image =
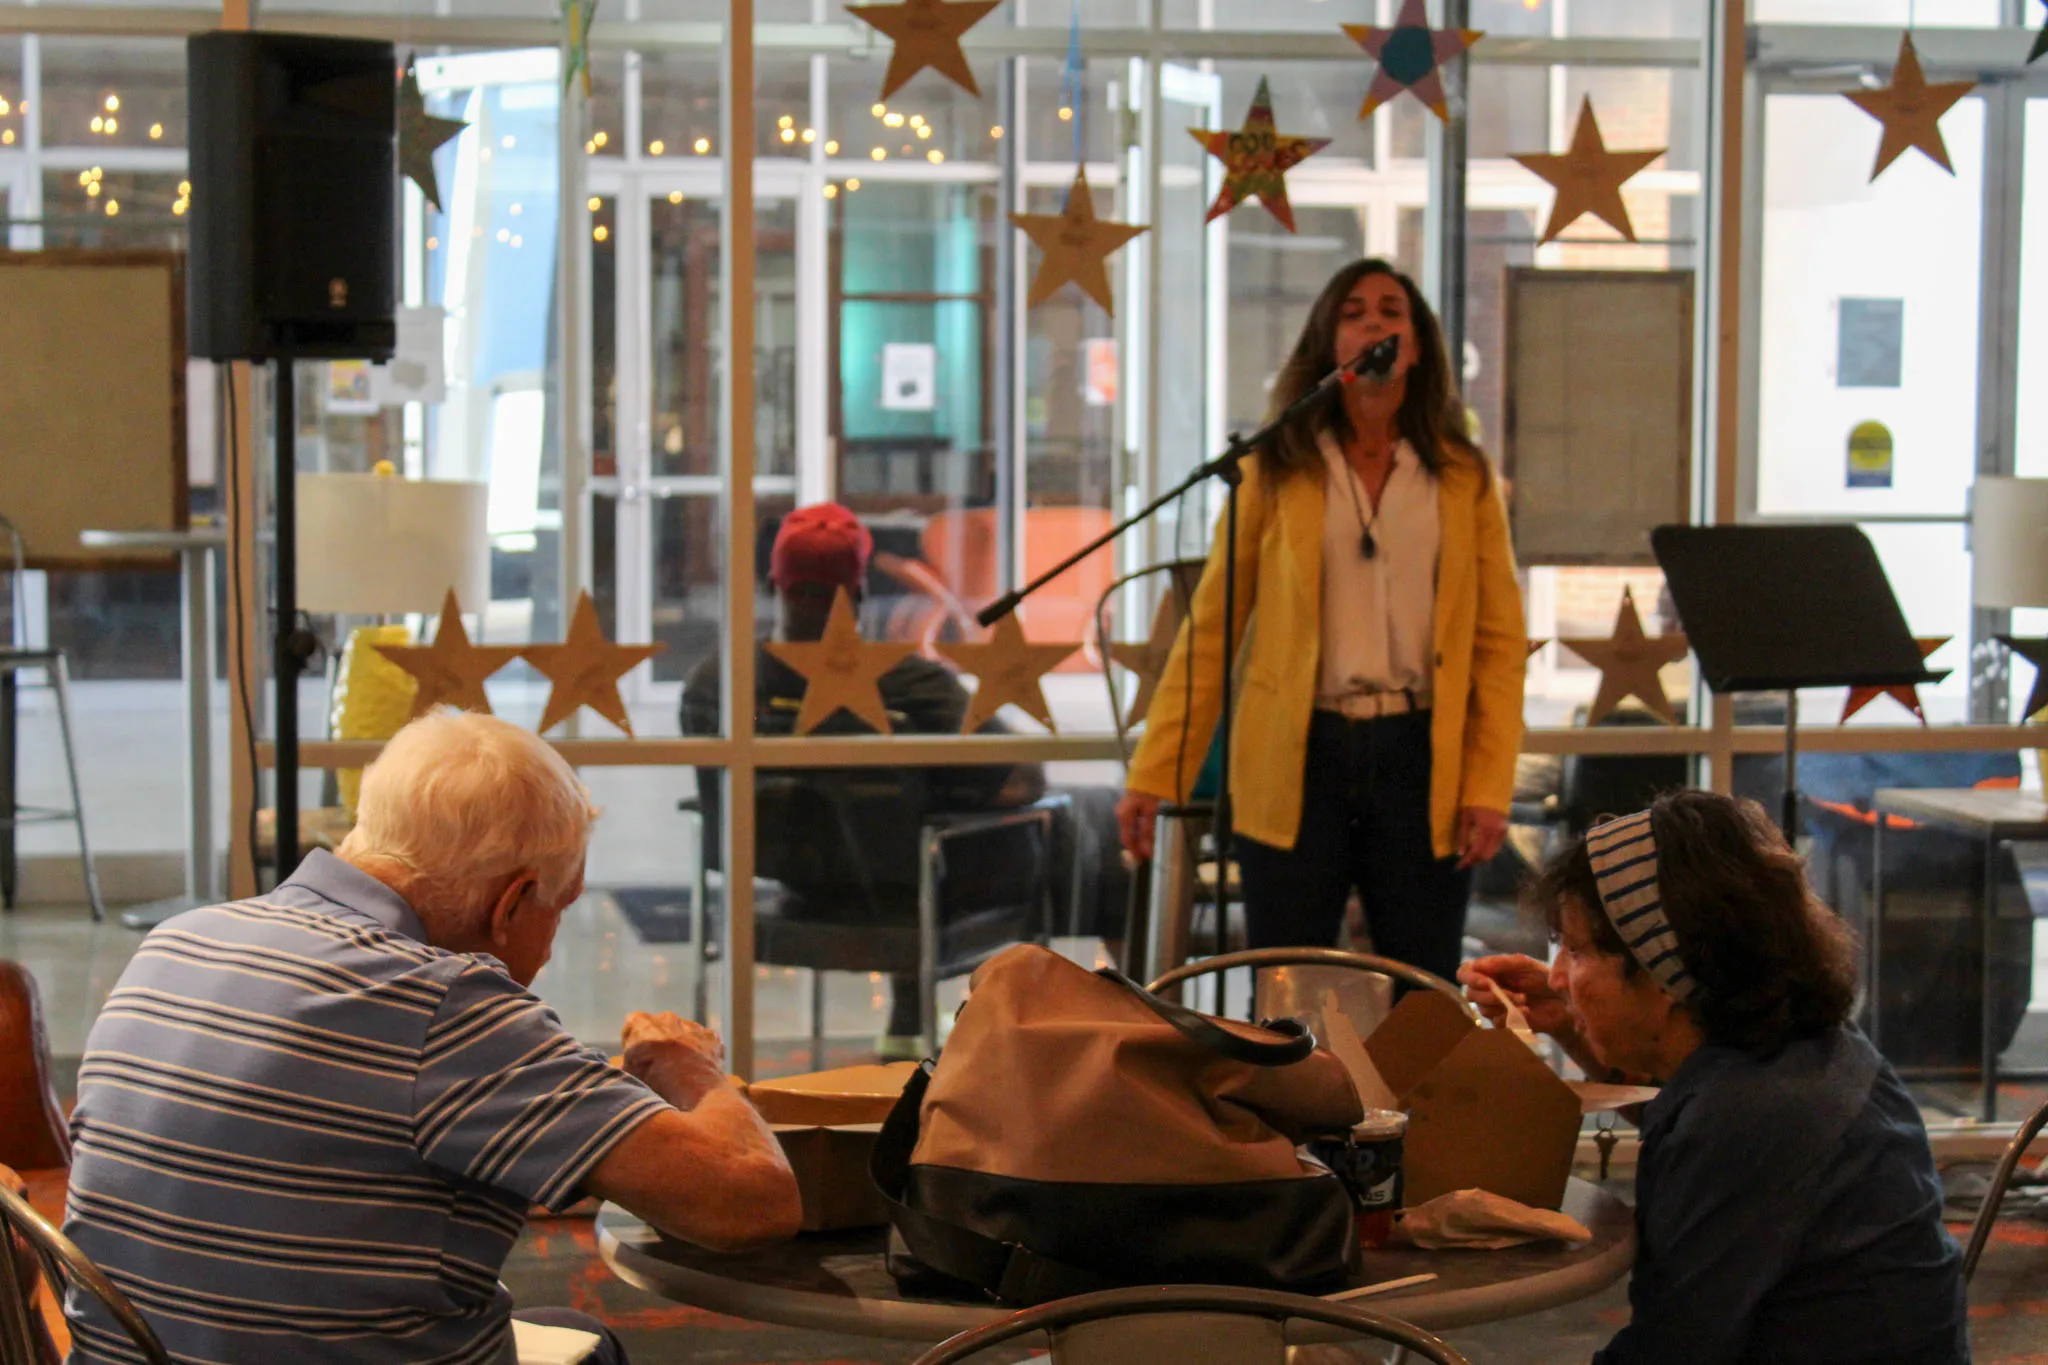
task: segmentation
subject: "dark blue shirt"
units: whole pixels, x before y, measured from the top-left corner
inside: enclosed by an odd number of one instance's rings
[[[1802,1365],[1965,1365],[1969,1358],[1960,1252],[1940,1221],[1943,1195],[1919,1113],[1891,1068],[1856,1029],[1844,1027],[1761,1058],[1722,1046],[1701,1046],[1644,1111],[1636,1211],[1639,1251],[1630,1290],[1633,1320],[1595,1359],[1595,1365],[1666,1365],[1798,1362]]]

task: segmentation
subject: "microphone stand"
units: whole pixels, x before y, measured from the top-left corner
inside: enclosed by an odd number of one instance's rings
[[[1232,863],[1231,754],[1234,701],[1233,673],[1239,492],[1243,476],[1241,461],[1273,441],[1283,428],[1319,410],[1353,380],[1363,375],[1387,376],[1398,356],[1398,338],[1388,337],[1333,372],[1248,437],[1231,432],[1223,452],[1193,469],[1182,481],[1030,581],[999,597],[975,615],[985,628],[1012,614],[1022,602],[1070,569],[1211,478],[1226,485],[1224,596],[1221,649],[1220,776],[1213,825],[1217,856],[1215,955],[1227,952],[1227,913],[1229,875]],[[1189,649],[1193,648],[1193,629],[1189,624]]]

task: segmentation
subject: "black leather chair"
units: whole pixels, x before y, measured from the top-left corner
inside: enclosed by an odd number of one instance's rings
[[[927,1055],[937,1051],[937,987],[1020,941],[1049,943],[1056,922],[1053,848],[1057,825],[1072,818],[1070,799],[1054,794],[1026,806],[965,811],[931,811],[919,769],[863,769],[762,774],[756,780],[755,960],[761,964],[803,968],[812,971],[811,1037],[813,1066],[824,1064],[823,973],[837,971],[884,974],[918,980],[920,1035]],[[699,797],[679,803],[700,825],[700,855],[691,934],[698,956],[697,1018],[706,1017],[705,969],[713,954],[706,908],[715,901],[709,873],[723,871],[718,772],[699,769]]]

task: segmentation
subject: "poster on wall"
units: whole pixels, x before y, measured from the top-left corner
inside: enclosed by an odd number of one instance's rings
[[[1894,455],[1894,439],[1888,428],[1878,421],[1865,421],[1855,426],[1848,437],[1846,486],[1855,489],[1890,489],[1893,485]]]
[[[369,415],[377,412],[380,408],[372,393],[372,366],[366,360],[337,360],[329,362],[326,412],[338,415]]]
[[[1843,298],[1838,301],[1838,325],[1837,387],[1899,388],[1902,383],[1903,328],[1903,299]]]
[[[928,412],[935,408],[936,372],[936,347],[926,343],[886,343],[883,348],[881,408],[886,411]]]
[[[446,310],[438,305],[400,308],[397,319],[397,347],[393,360],[373,371],[372,391],[381,406],[399,406],[410,402],[439,403],[446,399],[444,356],[446,344]]]

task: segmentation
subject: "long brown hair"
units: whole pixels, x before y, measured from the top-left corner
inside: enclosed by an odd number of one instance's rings
[[[1440,323],[1413,280],[1384,259],[1368,258],[1353,262],[1333,274],[1318,296],[1291,353],[1275,378],[1267,420],[1271,420],[1323,380],[1334,368],[1336,335],[1344,304],[1360,281],[1372,275],[1387,275],[1399,283],[1407,297],[1419,358],[1407,374],[1405,395],[1395,421],[1400,434],[1434,475],[1451,459],[1469,459],[1486,472],[1488,465],[1466,434],[1466,411],[1454,381]],[[1325,430],[1342,442],[1353,436],[1345,403],[1331,400],[1310,416],[1290,424],[1259,452],[1263,470],[1273,477],[1323,468],[1317,436]]]

